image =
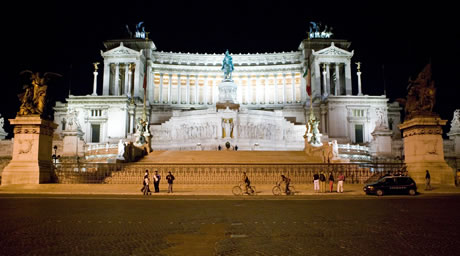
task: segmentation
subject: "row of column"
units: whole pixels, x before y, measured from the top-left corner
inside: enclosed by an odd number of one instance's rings
[[[159,92],[153,92],[156,87],[149,87],[153,89],[149,92],[149,99],[152,103],[157,98],[159,103],[166,103],[170,104],[174,102],[177,104],[181,104],[216,103],[218,96],[218,84],[221,82],[214,76],[204,76],[204,79],[200,79],[199,75],[192,76],[187,74],[186,79],[185,101],[182,101],[182,91],[181,74],[174,75],[177,77],[177,88],[173,88],[172,82],[173,74],[166,74],[160,73],[159,84]],[[256,91],[254,92],[250,83],[253,79],[235,79],[238,86],[238,101],[243,104],[243,87],[241,81],[246,80],[244,103],[263,103],[268,104],[270,103],[269,96],[269,86],[268,84],[269,76],[257,76],[256,81]],[[297,101],[296,86],[296,73],[292,73],[290,74],[282,74],[282,101],[279,100],[279,86],[277,77],[273,77],[274,83],[273,104],[293,102]],[[305,101],[306,97],[305,86],[303,79],[300,79],[300,101]],[[164,95],[164,76],[168,76],[167,95]],[[204,80],[204,85],[202,95],[200,92],[199,80]],[[177,101],[172,100],[172,94],[173,90],[177,90],[176,97]],[[288,98],[287,91],[290,86],[291,100],[286,99]],[[191,100],[191,90],[192,86],[194,91],[194,99]],[[291,80],[290,84],[286,83],[288,76],[291,76]],[[209,87],[209,79],[213,80],[213,86]],[[264,87],[261,82],[262,79],[267,80]],[[195,82],[193,86],[189,85],[192,78]],[[208,101],[210,95],[212,101]],[[158,93],[158,97],[154,96]],[[202,98],[202,102],[198,101]]]
[[[315,83],[317,84],[316,88],[317,92],[314,94],[318,95],[321,94],[324,98],[331,94],[337,96],[341,95],[341,88],[345,85],[345,95],[352,95],[351,74],[351,68],[349,62],[345,63],[327,63],[315,62]],[[335,82],[331,78],[331,66],[334,66]],[[332,86],[334,86],[334,91],[332,92],[331,91]],[[344,69],[343,76],[342,73],[343,68]],[[322,88],[319,87],[322,85]],[[322,72],[319,71],[322,70]]]
[[[104,66],[103,91],[103,95],[113,95],[117,96],[124,95],[131,97],[133,86],[134,84],[134,92],[138,92],[140,69],[138,68],[139,63],[128,62],[118,63],[110,63],[106,62]],[[93,95],[97,95],[96,91],[97,89],[96,81],[95,80],[93,87]],[[97,72],[96,70],[93,74],[94,74],[96,80]]]

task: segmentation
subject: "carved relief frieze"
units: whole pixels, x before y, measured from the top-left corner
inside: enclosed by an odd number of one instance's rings
[[[418,135],[442,135],[442,128],[439,126],[431,127],[427,126],[425,127],[414,127],[407,129],[403,131],[403,137],[408,137]]]

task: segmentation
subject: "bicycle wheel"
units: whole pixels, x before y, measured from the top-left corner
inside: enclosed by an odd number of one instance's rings
[[[281,194],[281,188],[278,186],[274,186],[272,190],[273,195],[277,196]]]
[[[289,192],[290,190],[289,195],[295,195],[296,192],[294,186],[289,185],[291,186],[289,186]]]
[[[248,190],[249,195],[256,195],[257,194],[255,186],[250,186]]]
[[[242,188],[241,190],[240,186],[234,186],[232,189],[232,193],[235,195],[241,195],[242,193]]]

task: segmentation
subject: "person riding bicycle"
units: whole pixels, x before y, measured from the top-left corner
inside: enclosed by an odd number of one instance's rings
[[[284,188],[286,194],[289,195],[290,192],[289,187],[289,186],[291,179],[282,174],[281,176],[281,180],[277,183],[281,186],[282,183],[285,187]]]
[[[250,181],[247,175],[246,176],[246,172],[243,172],[242,181],[243,182],[245,183],[245,193],[248,194],[248,190],[250,187]]]

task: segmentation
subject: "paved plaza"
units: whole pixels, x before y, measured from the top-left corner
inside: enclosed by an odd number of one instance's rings
[[[414,197],[406,196],[394,196],[380,197],[360,195],[313,195],[286,197],[262,196],[258,197],[208,196],[192,196],[178,195],[173,197],[165,195],[146,197],[139,195],[56,195],[0,194],[0,255],[453,255],[458,254],[458,240],[460,236],[458,217],[460,198],[459,194],[422,194]]]

